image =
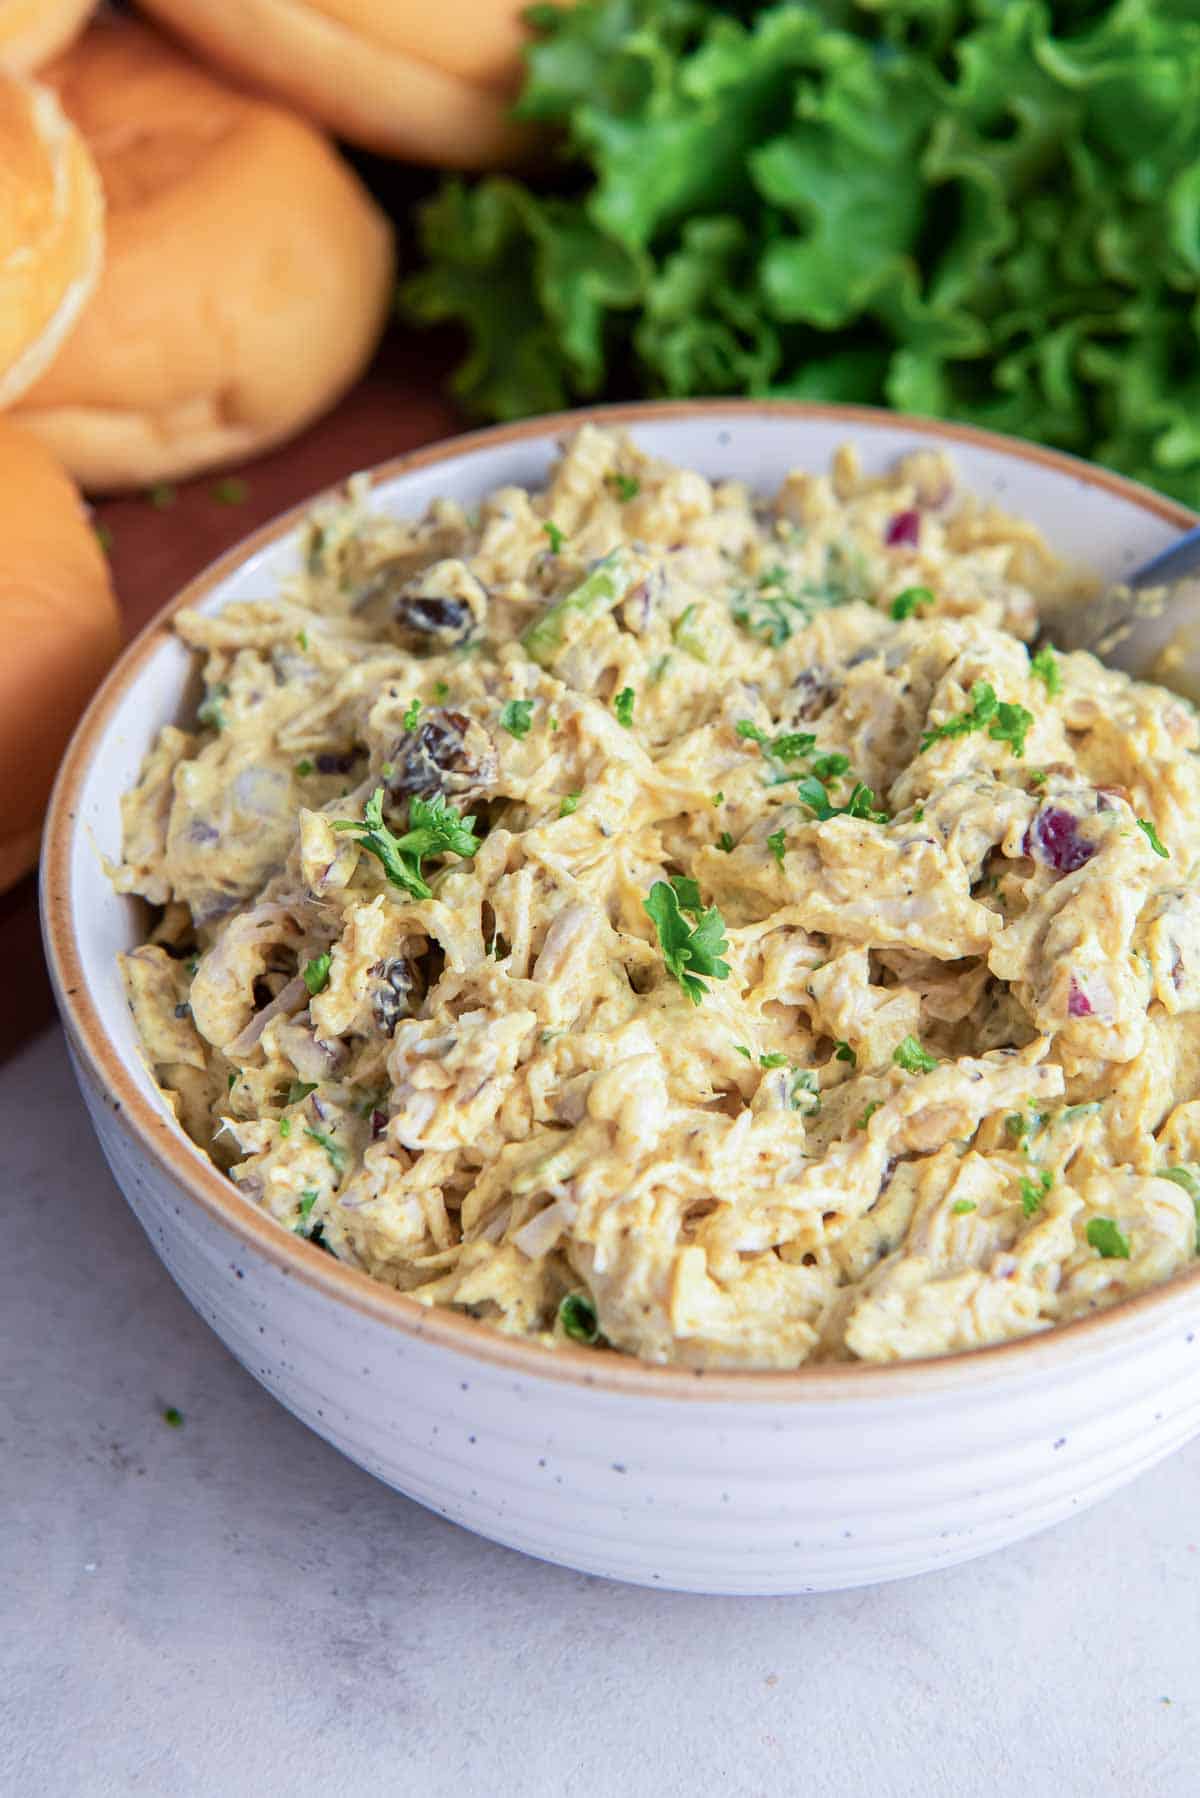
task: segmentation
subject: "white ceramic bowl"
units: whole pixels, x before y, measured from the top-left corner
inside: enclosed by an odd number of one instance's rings
[[[923,1364],[823,1366],[787,1374],[694,1374],[579,1348],[556,1353],[501,1337],[470,1318],[424,1309],[283,1230],[242,1198],[174,1125],[140,1057],[114,957],[138,938],[138,907],[113,895],[101,863],[119,849],[119,799],[160,727],[183,716],[196,683],[165,614],[134,643],[101,690],[67,754],[53,803],[44,858],[43,903],[49,960],[83,1094],[112,1170],[150,1241],[188,1298],[247,1369],[308,1425],[377,1476],[463,1526],[535,1555],[618,1579],[711,1593],[790,1593],[879,1581],[953,1563],[1012,1542],[1102,1497],[1200,1431],[1200,1276],[1194,1273],[1112,1310],[1025,1341]],[[792,465],[821,470],[839,443],[855,440],[870,469],[919,444],[948,444],[970,488],[1039,523],[1056,547],[1114,576],[1164,545],[1191,517],[1180,507],[1092,467],[1011,440],[855,408],[710,404],[614,408],[481,433],[409,456],[378,471],[377,503],[409,516],[443,493],[470,503],[499,483],[539,484],[563,432],[589,415],[632,430],[646,450],[769,490]],[[207,610],[265,594],[296,565],[298,510],[224,558],[180,597]]]

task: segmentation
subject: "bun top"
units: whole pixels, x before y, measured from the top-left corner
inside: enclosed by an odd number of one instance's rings
[[[528,0],[469,0],[465,3],[431,7],[408,0],[299,0],[298,11],[305,6],[384,48],[477,85],[513,88],[518,75],[520,50],[528,35],[521,18]]]
[[[103,198],[97,172],[85,145],[51,91],[0,71],[0,405],[9,404],[34,381],[52,358],[76,320],[99,275],[103,252]]]
[[[93,8],[96,0],[0,0],[0,65],[19,72],[29,72],[62,50],[76,34]]]

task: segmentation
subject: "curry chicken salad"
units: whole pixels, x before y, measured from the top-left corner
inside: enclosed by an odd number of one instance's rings
[[[178,634],[203,657],[206,694],[192,729],[165,728],[125,803],[120,888],[158,907],[149,940],[124,958],[126,988],[147,1056],[186,1129],[251,1202],[341,1259],[425,1303],[459,1308],[513,1335],[603,1344],[655,1362],[762,1368],[943,1354],[1034,1332],[1166,1279],[1195,1259],[1200,1182],[1200,734],[1188,704],[1083,656],[1031,650],[1040,605],[1069,581],[1032,527],[958,497],[945,460],[922,450],[875,480],[845,450],[827,475],[792,473],[772,500],[649,459],[625,438],[586,427],[567,445],[544,492],[502,488],[471,512],[444,500],[413,524],[375,513],[363,486],[312,516],[301,574],[261,600],[177,614]]]

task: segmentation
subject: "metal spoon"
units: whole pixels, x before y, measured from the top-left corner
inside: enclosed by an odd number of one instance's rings
[[[1064,651],[1088,650],[1108,665],[1141,679],[1152,679],[1200,703],[1200,526],[1195,527],[1120,583],[1108,588],[1092,601],[1067,603],[1042,614],[1041,637]]]

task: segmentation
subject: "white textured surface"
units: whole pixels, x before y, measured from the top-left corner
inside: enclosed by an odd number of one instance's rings
[[[1200,1700],[1200,1443],[1080,1519],[988,1560],[889,1587],[795,1599],[707,1599],[621,1587],[542,1565],[468,1535],[381,1487],[290,1418],[235,1364],[168,1281],[104,1169],[55,1032],[0,1075],[0,1139],[5,1144],[5,1253],[0,1262],[0,1791],[8,1798],[178,1798],[513,1798],[858,1798],[1194,1797]],[[178,1432],[161,1421],[169,1403],[186,1415]]]

